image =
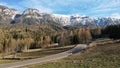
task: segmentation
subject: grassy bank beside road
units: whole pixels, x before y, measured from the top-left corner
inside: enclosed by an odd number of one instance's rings
[[[32,66],[21,67],[23,68],[27,68],[25,67],[30,68],[120,68],[120,43],[115,43],[111,44],[104,44],[98,45],[94,47],[88,49],[82,52],[68,57],[63,59],[51,62],[44,63],[40,64],[30,65]]]
[[[55,54],[66,51],[73,48],[74,46],[75,45],[72,45],[68,46],[56,47],[41,49],[35,49],[29,50],[25,52],[19,53],[17,53],[17,55],[16,59],[11,58],[14,56],[10,55],[12,56],[6,56],[5,59],[0,59],[0,64],[2,64],[9,63],[22,61],[32,59],[39,58],[51,55]]]

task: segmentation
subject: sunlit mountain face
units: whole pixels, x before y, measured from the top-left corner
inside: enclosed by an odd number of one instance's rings
[[[6,7],[14,8],[20,11],[21,12],[25,11],[24,10],[28,8],[32,8],[40,10],[40,12],[44,13],[57,14],[67,15],[78,14],[83,16],[84,15],[92,17],[110,17],[108,16],[120,18],[120,0],[76,0],[78,1],[72,0],[61,0],[63,1],[56,0],[52,1],[54,0],[40,0],[42,1],[36,0],[21,0],[17,1],[19,0],[14,0],[10,2],[9,0],[0,0],[0,4],[3,5],[8,6]]]
[[[69,15],[57,14],[43,13],[37,9],[35,9],[29,8],[25,10],[21,13],[17,10],[15,9],[9,8],[5,6],[2,6],[1,4],[0,8],[1,12],[0,10],[1,18],[1,23],[2,23],[6,22],[4,23],[14,24],[18,23],[25,24],[37,24],[50,23],[54,23],[52,22],[60,24],[63,26],[71,25],[73,26],[77,26],[92,27],[104,27],[110,25],[120,24],[120,19],[118,18],[111,17],[95,18],[88,16],[84,16],[77,14]]]
[[[55,0],[57,1],[47,0],[48,1],[43,0],[39,1],[40,0],[19,0],[21,1],[14,0],[11,2],[7,0],[1,0],[0,2],[1,6],[0,7],[0,11],[1,23],[5,23],[4,22],[12,24],[18,23],[29,24],[39,24],[48,23],[52,22],[60,24],[63,26],[69,25],[76,26],[94,27],[103,27],[109,25],[111,25],[120,24],[120,11],[119,13],[120,7],[120,1],[118,0],[104,0],[106,1],[100,0],[84,0],[86,1],[80,0],[75,1],[73,0],[69,0],[61,1]],[[15,9],[10,9],[13,8]]]

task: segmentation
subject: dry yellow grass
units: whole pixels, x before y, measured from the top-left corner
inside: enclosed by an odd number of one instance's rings
[[[26,67],[29,68],[120,68],[120,43],[114,43],[112,44],[108,44],[98,45],[94,47],[88,49],[82,52],[66,58],[56,61],[46,63],[33,65],[29,66]]]

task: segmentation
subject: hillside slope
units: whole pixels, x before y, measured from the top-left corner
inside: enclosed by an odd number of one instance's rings
[[[120,66],[120,57],[119,59],[120,55],[120,43],[114,43],[114,44],[98,45],[95,47],[89,49],[81,53],[76,54],[67,58],[60,60],[46,63],[40,64],[29,66],[27,67],[30,68],[44,68],[42,67],[47,68],[60,68],[58,67],[63,68],[119,68]]]

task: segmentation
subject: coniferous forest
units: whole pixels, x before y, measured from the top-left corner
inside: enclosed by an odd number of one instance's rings
[[[20,25],[17,24],[13,25],[7,25],[5,26],[1,25],[0,30],[0,52],[2,55],[4,59],[4,55],[10,54],[14,54],[18,52],[22,52],[29,49],[42,48],[47,48],[52,46],[53,44],[58,43],[58,46],[62,46],[71,45],[75,44],[88,43],[93,40],[97,38],[109,37],[115,39],[119,39],[120,37],[120,25],[116,25],[108,26],[104,28],[94,28],[94,29],[79,27],[73,27],[69,26],[63,27],[55,25],[44,24],[38,25],[22,25],[24,24]]]

